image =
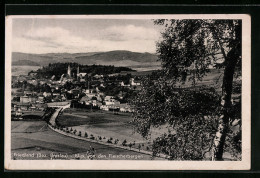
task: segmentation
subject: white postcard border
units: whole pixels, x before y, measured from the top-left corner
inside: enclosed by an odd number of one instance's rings
[[[38,15],[6,16],[6,28],[5,45],[6,49],[5,58],[5,136],[5,151],[4,155],[5,159],[5,169],[10,170],[249,170],[251,166],[251,17],[246,14],[181,14],[179,15]],[[68,18],[73,19],[85,18],[100,19],[182,19],[242,19],[242,100],[242,161],[174,161],[155,161],[113,160],[12,160],[11,157],[11,74],[12,32],[12,20],[20,18],[60,18],[64,19]]]

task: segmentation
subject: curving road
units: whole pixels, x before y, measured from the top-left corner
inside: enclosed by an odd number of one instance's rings
[[[151,160],[150,155],[146,155],[141,153],[125,150],[104,145],[96,143],[93,143],[76,139],[62,135],[51,130],[44,121],[12,121],[11,147],[12,155],[12,159],[90,159],[89,152],[94,153],[94,159],[111,160],[129,159],[136,160]]]

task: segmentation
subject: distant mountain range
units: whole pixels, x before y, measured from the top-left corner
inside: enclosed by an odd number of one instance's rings
[[[149,53],[142,53],[127,51],[117,50],[119,51],[100,52],[78,53],[57,53],[35,54],[15,52],[12,53],[12,65],[17,66],[45,66],[50,63],[65,62],[75,62],[80,64],[89,65],[95,64],[106,65],[122,66],[127,67],[151,67],[160,66],[160,62],[157,61],[157,55]]]

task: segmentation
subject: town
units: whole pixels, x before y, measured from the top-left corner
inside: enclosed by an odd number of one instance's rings
[[[67,65],[66,72],[58,76],[52,75],[51,78],[39,76],[37,71],[31,71],[26,75],[12,76],[12,119],[22,119],[23,113],[27,111],[44,111],[49,106],[58,105],[69,102],[72,109],[73,108],[84,108],[92,110],[97,109],[108,111],[113,111],[114,113],[121,112],[133,112],[131,107],[128,103],[129,99],[135,95],[141,88],[140,76],[135,76],[130,73],[132,72],[122,71],[120,73],[102,74],[95,74],[82,71],[80,65],[73,63],[72,64],[68,63]],[[53,67],[55,64],[51,64]]]

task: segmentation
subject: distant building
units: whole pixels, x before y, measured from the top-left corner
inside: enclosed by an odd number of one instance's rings
[[[38,96],[38,100],[35,102],[40,103],[44,103],[44,96]]]
[[[20,103],[36,103],[37,99],[38,99],[37,96],[21,96],[20,99]]]
[[[121,112],[132,112],[132,110],[130,106],[130,104],[129,106],[126,102],[125,104],[121,104],[119,105],[120,111]]]
[[[34,79],[30,79],[32,80],[27,80],[27,83],[29,83],[35,86],[38,84],[38,81]]]
[[[85,94],[88,94],[93,93],[93,89],[86,89],[85,92]]]
[[[83,96],[80,100],[81,105],[82,104],[84,104],[89,105],[87,104],[91,103],[91,98],[87,96]]]
[[[140,86],[141,84],[141,82],[140,81],[133,78],[131,78],[130,81],[130,85],[133,86]]]
[[[51,96],[51,93],[49,92],[44,92],[43,95],[45,97]]]
[[[120,84],[120,86],[127,87],[131,86],[130,85],[129,83],[125,83],[123,80]]]
[[[84,78],[80,78],[80,80],[79,81],[83,83],[87,82],[86,81]]]
[[[23,94],[28,96],[33,94],[34,93],[30,90],[26,90],[23,92],[25,93]]]
[[[116,100],[113,96],[106,96],[105,99],[105,105],[115,105],[120,104],[120,102]]]
[[[82,78],[86,76],[88,74],[86,73],[77,73],[77,77]]]
[[[75,96],[80,96],[78,95],[82,92],[81,91],[80,89],[73,89],[68,92],[72,94]]]
[[[106,105],[102,105],[101,104],[100,109],[107,111],[109,111],[109,107]]]
[[[92,100],[92,105],[94,106],[101,107],[102,105],[102,103],[100,101],[96,100]]]
[[[94,74],[94,78],[98,79],[103,78],[103,75],[100,75],[96,74],[95,76]]]
[[[12,94],[16,94],[19,93],[19,94],[23,92],[22,88],[11,88],[11,92]]]
[[[29,103],[29,96],[21,96],[20,99],[20,103]]]
[[[18,103],[14,105],[14,108],[17,108],[14,110],[19,111],[25,111],[29,110],[29,109],[31,105],[30,103]]]
[[[37,99],[38,99],[37,96],[29,96],[29,103],[36,103]]]
[[[47,106],[50,107],[68,107],[69,109],[71,102],[69,101],[62,101],[64,102],[59,102],[47,103]]]

